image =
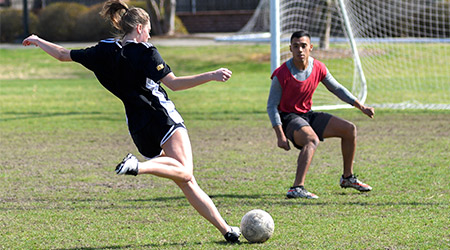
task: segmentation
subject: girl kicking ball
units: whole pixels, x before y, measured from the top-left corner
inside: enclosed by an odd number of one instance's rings
[[[125,3],[119,0],[111,0],[105,3],[101,15],[111,21],[115,28],[122,32],[121,39],[109,39],[100,41],[97,45],[86,49],[70,50],[40,38],[34,34],[23,40],[23,46],[36,45],[47,53],[60,61],[74,61],[79,63],[94,72],[100,83],[123,102],[125,108],[130,134],[140,153],[150,160],[139,162],[134,155],[128,154],[116,168],[116,173],[120,175],[132,175],[151,174],[173,180],[181,189],[190,203],[197,211],[220,231],[228,242],[233,243],[238,242],[240,234],[239,228],[229,226],[222,217],[211,199],[198,185],[193,175],[193,161],[191,146],[187,131],[182,118],[160,84],[162,83],[173,91],[188,89],[210,81],[226,82],[231,76],[233,72],[224,68],[196,75],[179,77],[175,76],[153,45],[147,42],[150,37],[149,33],[151,28],[149,15],[141,8],[128,7]]]

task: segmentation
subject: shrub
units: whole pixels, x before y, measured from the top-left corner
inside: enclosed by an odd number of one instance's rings
[[[102,18],[99,13],[103,6],[103,2],[90,7],[85,6],[77,3],[65,2],[59,2],[51,4],[42,10],[39,15],[39,23],[37,26],[38,35],[45,39],[52,41],[96,41],[107,38],[116,36],[118,32],[113,28],[109,21]],[[176,16],[175,23],[176,34],[185,34],[187,33],[186,29],[180,19]],[[146,10],[146,3],[134,1],[127,4],[131,7],[132,6],[142,8]]]
[[[99,13],[102,9],[103,3],[92,6],[87,12],[86,12],[78,17],[74,32],[74,34],[76,37],[77,41],[96,41],[110,37],[114,37],[114,30],[115,30],[108,20],[106,20],[102,17],[101,17]]]
[[[10,9],[9,7],[8,9],[0,10],[0,42],[14,42],[15,40],[24,38],[24,36],[29,34],[24,34],[23,19],[23,14],[22,10]],[[35,33],[38,21],[38,19],[34,13],[29,12],[29,33]]]
[[[147,11],[148,13],[147,7],[147,3],[144,1],[131,1],[126,3],[129,7],[133,7],[132,6],[137,8],[141,8]]]
[[[83,15],[89,8],[83,5],[77,3],[63,2],[60,2],[51,4],[42,10],[39,16],[39,20],[38,31],[39,35],[46,39],[53,41],[76,41],[75,29],[78,17]]]

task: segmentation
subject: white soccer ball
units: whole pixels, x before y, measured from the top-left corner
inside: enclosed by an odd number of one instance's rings
[[[268,240],[272,235],[274,231],[274,223],[273,219],[270,214],[260,209],[254,209],[245,214],[242,219],[240,225],[240,229],[243,235],[249,242],[256,243],[262,243]]]

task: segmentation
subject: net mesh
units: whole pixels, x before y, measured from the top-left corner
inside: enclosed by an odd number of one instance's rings
[[[367,102],[372,103],[376,106],[394,108],[450,109],[450,40],[450,1],[414,0],[366,1],[346,0],[346,6],[353,32],[357,41],[359,51],[365,52],[361,59],[368,86],[368,98]]]

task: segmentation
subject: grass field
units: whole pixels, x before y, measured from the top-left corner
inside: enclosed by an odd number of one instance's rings
[[[194,151],[195,175],[199,184],[211,197],[226,220],[232,225],[238,225],[242,216],[251,209],[259,208],[268,211],[275,220],[275,234],[265,244],[249,244],[244,238],[239,245],[227,245],[218,231],[198,215],[172,181],[151,176],[115,176],[114,167],[128,152],[138,154],[127,132],[122,104],[100,86],[92,74],[77,64],[59,63],[37,49],[0,50],[0,249],[450,249],[450,111],[398,110],[377,110],[375,119],[371,120],[355,109],[329,111],[353,122],[358,126],[358,144],[354,171],[374,188],[372,192],[361,194],[356,191],[340,189],[338,182],[342,169],[338,139],[330,139],[320,144],[307,177],[307,188],[321,197],[317,200],[286,200],[284,195],[293,181],[298,150],[286,151],[276,148],[276,140],[265,111],[269,82],[268,45],[239,46],[228,46],[160,48],[161,53],[177,75],[185,75],[228,66],[233,72],[233,78],[227,83],[211,83],[186,91],[169,93],[187,123]]]

